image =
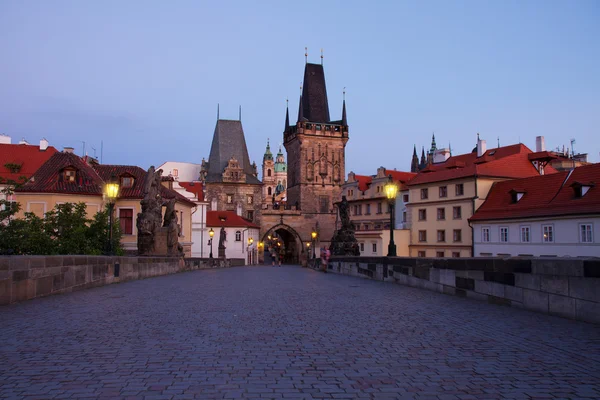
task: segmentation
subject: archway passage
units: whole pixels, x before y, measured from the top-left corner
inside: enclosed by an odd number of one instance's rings
[[[283,255],[283,263],[290,264],[300,264],[300,255],[303,250],[301,241],[297,233],[292,228],[285,225],[278,225],[268,230],[263,237],[263,241],[265,244],[265,255],[264,259],[266,264],[271,264],[273,255],[279,256]]]

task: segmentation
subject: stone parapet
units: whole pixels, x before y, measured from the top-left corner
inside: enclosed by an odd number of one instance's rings
[[[590,258],[470,258],[446,259],[391,257],[332,257],[327,271],[341,274],[392,282],[454,295],[486,301],[491,303],[518,307],[530,310],[588,322],[600,323],[600,259]],[[314,266],[321,261],[315,260]]]
[[[64,256],[0,256],[0,305],[4,305],[49,295],[68,292],[115,283],[152,277],[200,269],[223,268],[241,264],[239,260],[202,259],[196,258],[185,259],[174,257],[152,257]]]

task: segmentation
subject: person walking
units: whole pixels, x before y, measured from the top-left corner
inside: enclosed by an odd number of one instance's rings
[[[284,258],[285,253],[285,249],[282,247],[280,247],[279,252],[278,259],[279,257],[279,267],[281,267],[282,262]]]
[[[321,271],[325,273],[327,272],[327,264],[328,260],[327,251],[325,247],[323,246],[321,249],[320,253],[321,257]]]

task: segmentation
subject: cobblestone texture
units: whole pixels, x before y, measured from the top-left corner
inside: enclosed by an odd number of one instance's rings
[[[0,398],[48,398],[245,399],[453,399],[600,398],[600,326],[445,295],[407,287],[318,272],[296,267],[246,267],[192,272],[109,286],[35,300],[0,308]]]

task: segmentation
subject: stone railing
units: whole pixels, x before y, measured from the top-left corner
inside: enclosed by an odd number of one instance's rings
[[[187,259],[168,257],[118,257],[96,256],[0,256],[0,305],[8,304],[53,294],[63,293],[120,282],[141,279],[199,269],[222,268],[238,265],[243,265],[243,260],[231,259],[224,260],[216,259],[203,259],[193,258]]]
[[[562,258],[471,258],[449,259],[366,257],[332,257],[327,271],[341,274],[392,282],[458,296],[504,305],[518,307],[530,310],[589,322],[600,323],[600,259]],[[318,267],[318,260],[314,260],[313,267]]]

